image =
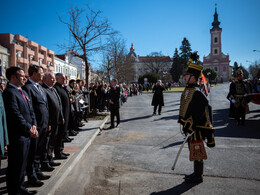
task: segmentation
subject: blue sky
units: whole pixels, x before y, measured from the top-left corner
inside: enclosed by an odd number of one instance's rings
[[[69,38],[69,34],[65,26],[59,22],[58,15],[66,18],[69,9],[71,5],[83,6],[88,3],[93,10],[101,10],[104,17],[108,19],[114,29],[119,31],[126,42],[127,50],[133,42],[137,55],[145,56],[152,52],[161,52],[165,55],[173,56],[175,48],[179,48],[184,37],[187,37],[191,44],[191,48],[198,51],[201,61],[203,56],[207,56],[210,51],[210,30],[216,3],[222,30],[222,52],[230,55],[230,66],[236,61],[247,68],[251,62],[260,61],[260,52],[253,52],[254,49],[260,51],[260,38],[259,34],[260,28],[260,11],[260,0],[171,0],[46,0],[42,1],[34,0],[1,0],[0,13],[1,18],[0,23],[0,33],[5,33],[20,34],[52,50],[57,54],[64,52],[57,45],[66,42]],[[92,56],[92,67],[97,68],[100,63],[98,56]]]

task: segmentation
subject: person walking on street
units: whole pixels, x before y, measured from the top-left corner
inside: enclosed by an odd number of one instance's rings
[[[154,93],[152,101],[152,106],[154,106],[153,116],[154,115],[156,115],[156,111],[158,106],[159,106],[158,110],[158,114],[161,115],[162,106],[164,106],[164,103],[163,92],[165,89],[163,85],[162,86],[162,81],[160,80],[158,80],[156,84],[157,85],[154,85],[152,90],[153,90]]]
[[[185,176],[185,183],[199,183],[203,182],[203,160],[207,159],[206,151],[205,150],[203,140],[207,139],[207,147],[215,147],[214,136],[214,129],[212,125],[211,108],[205,95],[199,90],[198,80],[201,74],[203,66],[196,64],[198,61],[198,57],[197,53],[192,53],[191,57],[194,63],[188,61],[188,68],[186,74],[184,78],[186,85],[185,89],[182,94],[181,99],[180,106],[178,123],[182,124],[184,135],[189,136],[188,141],[190,152],[190,160],[194,162],[194,173]]]
[[[111,118],[111,126],[108,128],[110,129],[114,128],[114,119],[116,115],[117,120],[117,124],[116,127],[118,127],[120,123],[120,115],[119,111],[120,105],[119,101],[120,99],[120,88],[117,84],[117,79],[113,79],[111,82],[111,88],[109,92],[109,99]]]

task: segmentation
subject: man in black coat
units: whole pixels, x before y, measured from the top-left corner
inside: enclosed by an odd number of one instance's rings
[[[55,88],[53,87],[55,83],[55,77],[53,73],[51,72],[45,72],[43,79],[43,84],[42,86],[45,90],[47,96],[49,108],[49,123],[50,129],[47,133],[47,141],[46,145],[48,153],[48,158],[50,166],[57,166],[61,164],[59,163],[55,163],[52,154],[55,144],[58,131],[58,126],[63,124],[64,120],[62,110],[62,105],[61,100]]]
[[[43,169],[54,169],[49,166],[47,157],[46,140],[47,131],[49,118],[48,104],[46,94],[43,89],[39,83],[43,77],[43,68],[39,66],[35,65],[30,65],[28,70],[29,78],[25,85],[24,84],[23,89],[27,92],[32,103],[37,123],[37,129],[39,133],[38,139],[32,139],[31,142],[28,161],[27,171],[28,181],[29,185],[36,187],[43,185],[43,182],[39,181],[40,180],[48,179],[50,177],[43,174],[41,170],[40,163]]]
[[[154,93],[152,101],[152,105],[154,106],[154,110],[153,115],[157,114],[156,113],[157,107],[159,106],[158,110],[158,114],[161,115],[162,106],[164,106],[163,90],[164,91],[165,89],[163,85],[162,87],[162,81],[160,80],[158,80],[156,84],[153,88]]]
[[[54,152],[55,154],[55,158],[58,159],[66,159],[69,154],[63,153],[64,145],[63,139],[67,130],[68,126],[70,109],[70,100],[68,92],[64,89],[63,85],[65,84],[65,78],[64,74],[60,73],[58,73],[54,76],[56,77],[56,82],[54,86],[61,100],[62,106],[62,111],[64,119],[64,124],[59,125],[58,130],[55,146]]]
[[[114,128],[114,119],[115,115],[117,119],[117,123],[116,127],[118,127],[120,123],[120,116],[119,111],[120,105],[119,101],[120,97],[120,88],[117,84],[117,79],[113,79],[111,82],[111,88],[109,92],[109,98],[111,117],[111,126],[108,128],[110,129]]]
[[[31,140],[31,136],[33,140],[38,136],[38,132],[36,128],[36,120],[32,105],[27,93],[20,88],[25,84],[26,80],[24,72],[21,68],[17,67],[11,67],[6,70],[6,76],[9,81],[7,88],[3,91],[3,96],[5,107],[7,123],[9,137],[8,156],[8,166],[6,175],[7,187],[8,194],[12,195],[15,194],[34,194],[38,191],[28,191],[24,186],[24,181],[28,155]]]

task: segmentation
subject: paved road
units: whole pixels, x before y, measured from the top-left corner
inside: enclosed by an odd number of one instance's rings
[[[188,160],[188,149],[186,144],[184,148],[176,167],[175,171],[170,170],[178,150],[183,141],[183,137],[180,133],[180,128],[177,122],[179,106],[180,93],[164,93],[165,105],[161,115],[152,116],[152,108],[151,106],[152,94],[145,94],[141,96],[133,97],[121,108],[121,126],[115,129],[105,131],[102,135],[97,137],[94,142],[55,194],[118,195],[116,194],[126,195],[171,194],[260,194],[260,150],[259,146],[260,142],[260,106],[249,103],[251,112],[247,117],[246,126],[236,126],[234,121],[228,119],[228,111],[229,103],[226,99],[228,89],[228,85],[213,87],[209,99],[213,107],[213,114],[214,126],[216,130],[216,147],[212,149],[207,148],[208,159],[205,163],[204,178],[204,182],[198,185],[192,185],[183,183],[184,174],[192,173],[193,169],[193,163]]]

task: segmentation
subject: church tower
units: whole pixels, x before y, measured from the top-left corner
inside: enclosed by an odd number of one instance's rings
[[[207,56],[203,58],[203,62],[204,68],[212,68],[216,70],[218,74],[217,81],[219,82],[223,82],[229,81],[231,74],[230,68],[229,65],[230,60],[229,59],[229,55],[226,55],[222,53],[222,45],[221,38],[222,28],[219,27],[220,23],[218,19],[217,7],[215,7],[214,21],[212,23],[212,28],[210,29],[211,39],[211,47],[210,54]]]

